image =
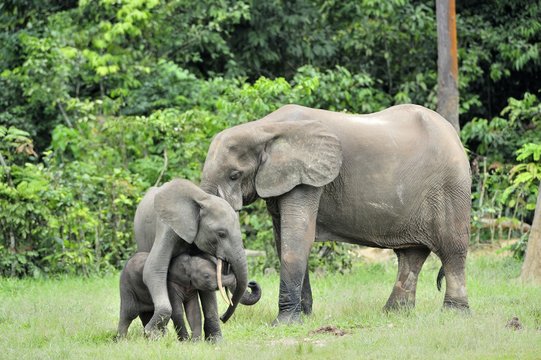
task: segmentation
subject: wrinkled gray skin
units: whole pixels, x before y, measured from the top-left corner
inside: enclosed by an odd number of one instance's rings
[[[218,288],[216,274],[216,259],[208,255],[197,255],[193,256],[182,254],[171,260],[168,271],[167,282],[168,293],[172,308],[172,313],[171,317],[179,340],[187,340],[189,336],[184,321],[183,310],[185,309],[188,322],[192,331],[192,340],[199,340],[201,336],[201,316],[197,291],[216,291]],[[121,304],[117,338],[124,338],[132,321],[139,316],[144,327],[150,320],[154,311],[151,295],[143,281],[143,269],[149,253],[139,252],[128,260],[120,276],[120,290]],[[261,290],[257,283],[251,281],[248,286],[252,292],[246,291],[240,302],[245,305],[252,305],[258,302],[261,296]],[[222,275],[223,286],[230,287],[235,291],[236,285],[236,280],[233,274]]]
[[[468,161],[456,131],[444,118],[429,109],[414,105],[398,105],[374,114],[357,115],[313,109],[295,105],[287,105],[261,119],[224,130],[215,136],[210,146],[202,174],[201,189],[224,198],[237,210],[259,198],[266,200],[268,210],[272,216],[277,250],[281,260],[279,306],[279,313],[275,323],[299,321],[301,310],[308,315],[312,311],[312,298],[307,268],[308,255],[314,240],[334,240],[374,247],[394,249],[398,257],[398,273],[395,285],[386,305],[387,309],[414,306],[418,274],[429,253],[434,252],[441,259],[446,278],[445,307],[468,308],[465,280],[465,263],[469,233],[471,179]]]
[[[170,319],[172,309],[167,290],[167,272],[171,258],[180,254],[193,252],[196,248],[229,263],[237,281],[237,287],[232,297],[232,303],[222,317],[222,321],[227,321],[237,306],[247,286],[247,263],[242,241],[238,215],[224,199],[204,192],[197,186],[187,180],[175,179],[158,188],[154,187],[149,189],[139,204],[135,215],[134,226],[135,236],[139,252],[149,252],[143,275],[143,281],[148,288],[155,306],[154,314],[145,327],[145,333],[150,337],[159,337]],[[210,340],[222,338],[217,309],[216,295],[214,291],[200,291],[199,295],[204,316],[204,324],[205,338]]]

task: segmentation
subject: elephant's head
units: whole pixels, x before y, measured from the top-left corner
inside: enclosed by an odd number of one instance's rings
[[[218,258],[219,265],[224,261],[230,264],[238,285],[233,294],[232,302],[222,318],[224,322],[231,316],[243,295],[247,285],[247,266],[245,252],[243,246],[238,215],[228,203],[223,198],[206,193],[197,186],[186,180],[176,179],[161,186],[154,197],[154,209],[160,221],[171,229],[166,232],[165,238],[172,236],[172,231],[186,242],[195,245],[201,250]],[[153,247],[160,246],[156,242]]]
[[[172,260],[169,270],[168,279],[177,279],[182,286],[187,279],[188,285],[198,290],[214,291],[220,288],[219,283],[222,283],[223,287],[230,288],[234,293],[236,290],[236,279],[234,274],[221,274],[217,272],[217,259],[207,255],[202,255],[186,256],[190,259],[185,259],[183,255]],[[261,288],[255,281],[251,281],[247,284],[250,291],[246,290],[239,302],[244,305],[253,305],[259,301],[261,297]]]
[[[338,176],[342,160],[341,144],[338,138],[320,122],[306,117],[301,106],[287,106],[263,119],[236,126],[225,130],[216,135],[210,146],[204,166],[202,177],[201,188],[210,193],[219,195],[225,199],[237,210],[259,198],[267,198],[279,196],[289,191],[299,184],[304,184],[318,187],[328,184]]]

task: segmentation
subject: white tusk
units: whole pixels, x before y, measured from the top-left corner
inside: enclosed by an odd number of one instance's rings
[[[222,297],[225,302],[230,306],[232,306],[232,301],[228,298],[222,285],[222,260],[218,258],[217,263],[217,281],[219,290]]]
[[[226,287],[225,290],[227,297],[229,300],[232,305],[231,297],[231,293],[228,287]]]
[[[218,196],[224,199],[225,199],[225,196],[221,187],[222,186],[218,186],[217,190],[218,192]]]

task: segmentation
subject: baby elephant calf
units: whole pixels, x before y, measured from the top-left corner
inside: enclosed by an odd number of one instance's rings
[[[188,322],[192,331],[192,340],[201,339],[201,315],[197,290],[206,291],[218,290],[216,271],[216,259],[208,255],[193,255],[181,254],[171,260],[167,277],[168,294],[172,307],[172,313],[171,317],[179,340],[187,340],[189,336],[184,322],[183,309],[185,309]],[[117,338],[124,338],[132,321],[139,315],[144,327],[153,316],[154,310],[151,295],[143,281],[143,269],[149,253],[139,252],[128,260],[120,276],[120,290],[121,304]],[[261,294],[261,289],[256,282],[251,281],[248,285],[252,293],[246,291],[240,302],[245,305],[252,305],[259,301]],[[236,280],[234,274],[222,275],[223,286],[234,289],[236,285]],[[218,317],[216,308],[216,318]]]

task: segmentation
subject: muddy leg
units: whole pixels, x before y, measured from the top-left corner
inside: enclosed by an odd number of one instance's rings
[[[422,247],[422,248],[397,249],[395,252],[398,258],[398,272],[395,284],[391,294],[384,308],[386,310],[392,310],[406,308],[413,308],[415,304],[416,287],[419,273],[426,259],[430,253],[430,249]]]

